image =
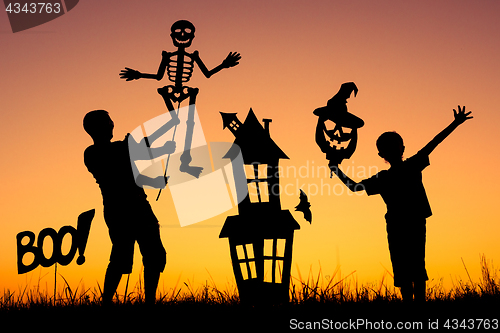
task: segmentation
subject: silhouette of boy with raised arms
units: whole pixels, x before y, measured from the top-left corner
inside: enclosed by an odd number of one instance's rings
[[[368,195],[380,194],[387,206],[386,222],[390,255],[393,268],[395,286],[400,287],[404,302],[415,300],[421,302],[425,301],[427,275],[425,263],[426,218],[431,217],[432,213],[422,181],[422,172],[429,164],[429,154],[454,130],[461,124],[472,117],[470,112],[465,113],[465,107],[458,106],[458,112],[454,110],[454,121],[435,137],[415,155],[403,161],[404,146],[402,137],[395,132],[385,132],[378,139],[376,143],[380,157],[384,158],[390,165],[390,169],[381,171],[374,176],[356,183],[347,176],[335,165],[331,167],[343,183],[353,192],[365,190]]]
[[[151,208],[143,188],[135,183],[142,184],[162,189],[167,184],[164,177],[150,178],[140,175],[135,181],[127,142],[128,134],[124,141],[112,141],[114,124],[106,110],[95,110],[86,114],[83,122],[85,131],[92,137],[94,144],[88,147],[84,153],[84,163],[96,180],[101,190],[103,201],[105,222],[108,227],[112,246],[110,258],[105,277],[102,299],[104,304],[110,304],[120,281],[122,274],[128,274],[132,271],[134,248],[136,240],[139,245],[143,258],[144,270],[145,296],[146,302],[150,304],[154,303],[159,277],[166,264],[166,253],[161,240],[158,221]],[[171,153],[175,152],[175,143],[168,140],[162,148],[162,152]]]

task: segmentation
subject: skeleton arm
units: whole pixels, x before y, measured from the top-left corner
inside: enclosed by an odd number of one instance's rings
[[[193,59],[197,64],[200,69],[207,79],[209,78],[223,69],[233,67],[239,64],[239,60],[241,59],[241,54],[234,52],[230,52],[224,61],[219,65],[211,70],[208,70],[204,63],[202,61],[199,55],[198,51],[194,51],[192,55]]]
[[[171,53],[164,51],[162,53],[162,60],[159,66],[158,70],[156,74],[142,73],[136,70],[127,67],[120,72],[120,78],[125,79],[128,81],[133,80],[137,80],[141,78],[155,79],[159,81],[164,77],[165,72],[168,62]]]

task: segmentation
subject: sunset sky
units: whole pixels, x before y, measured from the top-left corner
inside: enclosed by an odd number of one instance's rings
[[[290,159],[281,161],[283,186],[291,184],[281,198],[283,209],[289,209],[302,228],[295,233],[292,277],[322,270],[324,276],[332,274],[339,265],[343,277],[353,272],[359,283],[375,283],[392,270],[387,243],[384,216],[386,208],[380,196],[352,194],[337,180],[324,172],[327,161],[314,140],[317,119],[312,110],[326,104],[344,82],[355,82],[360,92],[348,100],[349,111],[366,121],[359,131],[358,147],[352,158],[341,163],[346,173],[357,181],[389,166],[377,155],[375,141],[382,132],[395,130],[405,139],[406,157],[413,155],[453,120],[453,109],[463,104],[475,117],[461,126],[430,155],[431,165],[422,173],[433,214],[427,221],[427,270],[433,286],[441,279],[448,288],[459,279],[468,279],[462,259],[474,281],[480,277],[479,257],[483,253],[498,269],[500,262],[500,215],[499,206],[500,124],[500,2],[494,0],[472,1],[337,1],[190,1],[84,0],[66,14],[50,22],[22,32],[12,33],[6,12],[0,14],[0,132],[4,139],[0,149],[0,289],[18,290],[32,279],[31,286],[41,277],[41,286],[53,286],[53,266],[18,276],[16,266],[16,234],[27,229],[37,234],[43,229],[75,225],[79,214],[94,207],[96,211],[86,250],[87,263],[79,267],[75,262],[57,269],[71,285],[102,286],[111,246],[102,214],[102,198],[98,185],[83,163],[83,151],[93,142],[83,129],[82,119],[89,110],[106,109],[115,123],[114,139],[119,140],[143,123],[167,111],[157,88],[169,84],[169,79],[128,81],[119,79],[120,70],[127,67],[155,74],[163,51],[175,51],[170,36],[170,25],[181,18],[191,21],[197,29],[190,52],[197,50],[209,70],[220,64],[230,51],[242,53],[239,66],[224,70],[207,80],[197,67],[188,86],[200,88],[196,106],[207,142],[231,142],[235,139],[228,129],[223,130],[220,112],[236,113],[242,122],[251,107],[259,119],[271,118],[270,135]],[[161,224],[161,236],[167,252],[167,267],[161,277],[159,290],[169,291],[179,279],[201,284],[212,277],[219,288],[234,284],[227,239],[217,238],[227,216],[238,214],[236,209],[187,227],[180,227],[169,189],[156,201],[157,190],[147,190],[148,198]],[[311,225],[293,208],[298,204],[300,187],[309,195],[313,217]],[[131,282],[137,281],[142,262],[137,248]],[[392,277],[386,275],[388,285],[392,285]]]

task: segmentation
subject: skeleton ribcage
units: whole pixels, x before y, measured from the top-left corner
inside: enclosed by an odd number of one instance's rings
[[[194,66],[194,62],[192,58],[188,54],[184,54],[183,60],[179,65],[178,56],[173,54],[169,59],[167,69],[167,73],[168,77],[171,82],[179,82],[178,80],[182,80],[180,82],[188,82],[191,78]]]

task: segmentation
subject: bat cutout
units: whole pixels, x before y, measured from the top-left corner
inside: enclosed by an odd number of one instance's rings
[[[300,200],[299,204],[295,207],[295,210],[298,211],[302,212],[304,215],[304,217],[311,225],[312,221],[312,213],[310,209],[311,204],[308,202],[308,198],[304,191],[300,188],[300,194],[299,198]]]

